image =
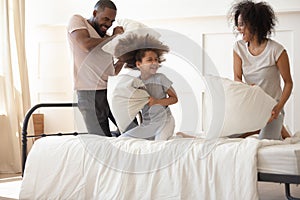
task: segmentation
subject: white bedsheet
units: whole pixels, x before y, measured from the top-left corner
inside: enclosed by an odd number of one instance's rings
[[[279,144],[282,144],[280,145],[274,145],[268,146],[264,148],[260,148],[258,152],[258,171],[260,172],[276,174],[300,175],[300,137],[294,136],[294,137],[286,139],[286,140]]]
[[[257,152],[259,147],[276,143],[280,145],[280,141],[274,141],[263,142],[254,138],[240,139],[222,139],[209,143],[202,139],[175,139],[167,141],[148,141],[140,139],[126,138],[112,138],[90,135],[82,136],[53,136],[40,139],[36,141],[28,156],[20,193],[20,199],[211,199],[228,199],[232,200],[237,199],[251,200],[258,199],[257,186]]]

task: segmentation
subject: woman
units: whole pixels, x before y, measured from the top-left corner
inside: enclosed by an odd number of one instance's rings
[[[255,3],[247,0],[234,4],[230,11],[230,14],[233,18],[236,29],[242,36],[242,40],[237,41],[234,45],[234,49],[233,53],[234,57],[233,63],[234,67],[234,80],[242,82],[244,80],[247,84],[260,86],[263,90],[278,102],[273,108],[270,119],[267,125],[261,130],[243,135],[246,136],[259,132],[259,139],[279,139],[289,137],[289,135],[283,125],[284,111],[284,106],[291,94],[293,83],[290,72],[289,60],[287,52],[281,44],[269,38],[274,28],[276,19],[273,9],[265,2]],[[281,87],[281,78],[283,79],[284,85],[283,90]]]

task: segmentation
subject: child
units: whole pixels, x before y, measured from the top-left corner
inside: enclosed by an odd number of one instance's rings
[[[175,122],[170,109],[168,106],[177,103],[178,99],[176,93],[172,87],[172,82],[163,74],[157,72],[160,63],[164,61],[163,54],[168,52],[169,48],[165,45],[164,45],[154,37],[147,35],[146,36],[130,35],[130,36],[120,41],[116,48],[115,52],[118,56],[119,51],[124,50],[122,47],[128,48],[128,45],[131,45],[131,51],[126,52],[117,58],[125,63],[132,68],[136,68],[140,71],[140,75],[138,78],[142,80],[145,85],[145,89],[150,95],[148,104],[146,104],[142,110],[142,123],[138,126],[122,134],[121,137],[125,136],[130,137],[160,140],[166,140],[172,136],[174,131]]]

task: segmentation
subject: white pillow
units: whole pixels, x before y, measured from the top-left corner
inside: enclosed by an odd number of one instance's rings
[[[271,112],[277,101],[271,97],[258,86],[250,86],[244,83],[238,82],[225,78],[213,76],[207,76],[206,79],[211,93],[212,107],[212,116],[211,125],[216,126],[205,131],[208,131],[207,138],[214,138],[254,131],[263,128],[267,123],[271,116]]]
[[[145,36],[148,34],[154,37],[158,38],[161,36],[160,33],[140,22],[129,19],[118,19],[116,20],[118,24],[118,25],[123,26],[124,29],[124,33],[118,35],[110,41],[105,44],[102,48],[104,51],[113,55],[114,55],[114,51],[116,46],[117,45],[119,40],[126,37],[130,34],[135,34],[143,36],[144,35]]]
[[[136,116],[139,111],[148,103],[149,99],[149,95],[147,91],[141,88],[145,87],[144,83],[139,79],[133,76],[126,74],[121,74],[117,76],[109,76],[108,80],[107,93],[107,99],[112,113],[115,119],[119,129],[121,133],[123,133]]]
[[[117,19],[116,21],[118,25],[123,27],[125,32],[126,32],[138,29],[147,28],[149,27],[144,24],[140,22],[134,20],[123,18],[125,19]]]

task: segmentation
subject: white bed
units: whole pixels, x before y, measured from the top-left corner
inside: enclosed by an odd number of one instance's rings
[[[293,183],[300,184],[299,163],[299,154],[294,151],[285,151],[293,147],[299,153],[300,137],[294,137],[285,141],[259,140],[253,136],[246,139],[230,139],[226,137],[232,134],[246,132],[264,127],[268,120],[271,111],[276,102],[259,88],[217,77],[207,77],[207,83],[212,85],[212,101],[218,100],[222,102],[215,102],[213,108],[210,129],[206,133],[207,140],[199,138],[195,139],[174,139],[166,141],[152,141],[122,137],[118,138],[111,138],[85,134],[76,136],[49,136],[37,140],[30,151],[26,162],[27,150],[27,124],[30,116],[37,107],[77,106],[71,103],[67,104],[38,104],[27,113],[22,127],[23,163],[24,174],[20,194],[20,199],[170,199],[248,200],[258,199],[257,181],[263,181],[282,182],[286,184],[287,197],[289,198],[289,184]],[[285,159],[287,166],[281,166],[285,162],[276,163],[276,156],[283,155],[282,152],[286,152],[290,159]],[[222,98],[218,95],[223,90]],[[275,155],[269,154],[275,151]],[[123,120],[122,116],[119,120]]]
[[[122,138],[110,138],[91,135],[82,135],[78,136],[51,136],[39,139],[34,144],[27,158],[20,194],[20,199],[232,199],[258,199],[257,184],[259,172],[284,174],[300,176],[299,167],[300,137],[296,137],[283,141],[258,140],[254,137],[245,139],[220,139],[209,142],[203,139],[175,139],[167,141],[148,141],[140,139]]]
[[[259,172],[265,173],[278,174],[289,174],[300,175],[300,142],[293,144],[274,145],[261,148],[259,149],[258,154],[258,165],[257,167]]]

